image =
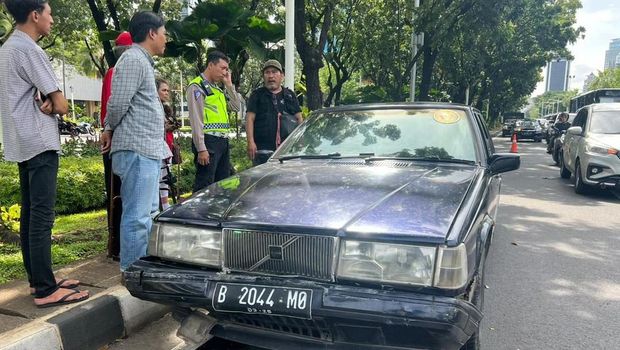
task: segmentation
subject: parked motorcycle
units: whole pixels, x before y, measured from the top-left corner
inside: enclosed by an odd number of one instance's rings
[[[57,119],[58,119],[58,123],[59,131],[61,135],[70,135],[74,137],[79,136],[80,132],[80,130],[76,124],[68,120],[63,119],[62,117],[58,116]]]
[[[95,134],[95,130],[92,126],[91,124],[83,122],[84,123],[81,123],[77,126],[80,133],[81,134],[90,134],[88,135],[94,136]]]

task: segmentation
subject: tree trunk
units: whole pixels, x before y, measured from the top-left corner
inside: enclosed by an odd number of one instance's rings
[[[295,3],[295,38],[297,50],[303,63],[303,73],[306,79],[306,89],[307,105],[310,110],[320,109],[322,106],[322,93],[320,87],[319,71],[323,66],[322,52],[325,46],[327,38],[327,33],[331,25],[331,17],[334,7],[334,2],[327,2],[323,16],[323,21],[320,34],[318,39],[318,43],[315,44],[314,39],[308,40],[306,37],[306,30],[307,18],[305,8],[305,0],[297,0]]]
[[[432,47],[431,36],[427,34],[427,36],[425,39],[425,44],[423,48],[423,58],[424,56],[422,71],[422,77],[419,88],[420,88],[419,99],[421,101],[429,101],[430,99],[429,93],[432,81],[433,70],[437,59],[437,53]]]
[[[320,65],[309,63],[304,63],[303,72],[306,78],[307,100],[307,105],[310,110],[314,110],[322,108],[322,93],[320,87],[319,71],[321,67]]]
[[[104,16],[100,9],[97,7],[96,0],[87,0],[90,9],[99,32],[107,31],[107,27]],[[109,41],[103,41],[102,43],[104,50],[104,54],[109,67],[115,66],[116,59],[113,53],[112,46]]]

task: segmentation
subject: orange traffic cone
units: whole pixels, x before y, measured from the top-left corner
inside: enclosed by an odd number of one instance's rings
[[[518,153],[517,141],[517,137],[516,133],[513,133],[512,138],[512,142],[510,152],[513,153]]]

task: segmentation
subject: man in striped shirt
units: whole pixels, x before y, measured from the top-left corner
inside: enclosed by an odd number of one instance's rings
[[[21,195],[20,235],[23,260],[35,303],[39,308],[80,301],[88,298],[88,292],[69,289],[80,283],[75,280],[56,280],[52,271],[51,250],[51,231],[54,221],[54,213],[60,145],[58,126],[55,114],[65,114],[68,110],[67,102],[60,89],[47,56],[35,42],[41,37],[49,34],[53,23],[52,12],[47,0],[6,0],[6,7],[17,23],[15,31],[0,49],[0,112],[4,141],[4,158],[18,163]]]
[[[129,25],[129,30],[134,42],[131,48],[123,53],[116,65],[112,80],[112,91],[107,107],[107,115],[105,121],[105,130],[101,138],[103,153],[110,151],[113,172],[121,178],[122,214],[120,228],[121,241],[120,248],[120,267],[123,272],[135,261],[145,255],[152,222],[151,216],[157,212],[159,207],[159,190],[160,168],[162,160],[172,155],[164,139],[164,112],[157,93],[152,56],[160,56],[164,54],[167,38],[163,19],[153,12],[143,11],[133,15]]]

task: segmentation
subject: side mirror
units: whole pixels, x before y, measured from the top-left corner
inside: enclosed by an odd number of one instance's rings
[[[507,153],[497,153],[492,155],[489,159],[489,169],[492,174],[497,174],[515,170],[519,169],[520,165],[520,156],[515,154]]]
[[[579,126],[575,126],[567,129],[567,133],[573,135],[579,135],[579,136],[583,134],[583,131],[581,127]]]

